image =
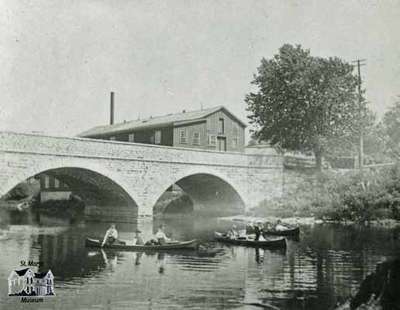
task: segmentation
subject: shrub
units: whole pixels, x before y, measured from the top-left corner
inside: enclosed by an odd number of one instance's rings
[[[284,198],[274,202],[264,202],[255,210],[261,215],[292,216],[314,216],[318,218],[322,218],[334,220],[348,220],[360,222],[370,221],[375,219],[388,218],[392,218],[400,220],[400,165],[393,166],[395,167],[381,169],[378,171],[366,171],[361,175],[357,172],[353,172],[345,174],[325,173],[316,175],[311,182],[310,180],[301,183],[294,192]]]

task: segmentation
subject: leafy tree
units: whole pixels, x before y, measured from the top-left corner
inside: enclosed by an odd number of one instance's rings
[[[383,121],[380,125],[381,125],[382,129],[381,131],[383,139],[385,140],[386,146],[388,150],[391,154],[394,157],[398,160],[400,157],[400,99],[384,114]]]
[[[250,122],[256,126],[255,136],[260,139],[268,141],[272,144],[277,144],[287,150],[308,152],[312,151],[316,157],[317,167],[321,170],[322,162],[322,157],[332,139],[350,134],[358,130],[361,125],[357,89],[358,78],[353,74],[353,66],[336,57],[332,58],[311,57],[309,50],[305,50],[300,46],[285,44],[279,49],[279,53],[270,59],[263,58],[252,83],[257,86],[258,91],[249,93],[246,97],[247,109],[250,113]]]

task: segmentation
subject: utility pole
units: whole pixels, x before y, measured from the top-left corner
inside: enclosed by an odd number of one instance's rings
[[[363,153],[364,145],[364,140],[363,115],[362,96],[361,85],[362,81],[361,76],[361,66],[367,65],[365,63],[366,59],[358,59],[352,62],[357,64],[358,78],[358,93],[359,115],[360,122],[359,135],[359,153],[358,155],[359,169],[361,173],[363,171],[364,159],[364,151]]]

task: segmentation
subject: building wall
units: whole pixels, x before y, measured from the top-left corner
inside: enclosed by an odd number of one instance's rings
[[[134,143],[155,144],[155,131],[161,131],[161,141],[160,145],[181,147],[184,148],[194,148],[208,150],[218,150],[218,141],[214,144],[210,142],[210,136],[220,137],[226,139],[226,151],[231,152],[244,152],[245,140],[245,127],[229,114],[222,109],[208,116],[206,120],[196,122],[184,125],[177,125],[173,128],[169,127],[152,128],[114,134],[109,134],[92,137],[94,139],[111,140],[125,142],[129,142],[129,134],[134,133]],[[180,136],[180,131],[186,131],[187,142],[182,143]],[[224,133],[219,133],[219,120],[224,119]],[[192,143],[195,132],[200,135],[200,140],[199,144]]]
[[[40,177],[40,190],[43,191],[49,191],[47,192],[56,191],[69,191],[69,187],[66,184],[59,180],[54,177],[55,176],[45,174],[41,174]]]
[[[245,128],[233,118],[222,110],[210,115],[207,119],[207,134],[218,135],[216,136],[226,137],[226,145],[227,151],[232,152],[243,152],[245,143],[245,136],[244,132]],[[223,134],[219,134],[219,119],[224,119],[224,125],[225,129]],[[238,142],[236,147],[233,146],[233,138],[238,137]],[[237,131],[237,135],[234,134],[235,126]],[[210,150],[215,147],[209,146]]]
[[[95,139],[107,140],[111,140],[125,142],[133,142],[129,140],[129,135],[133,133],[134,135],[134,142],[136,143],[155,144],[155,131],[160,130],[161,132],[161,141],[160,145],[171,146],[173,145],[173,127],[164,127],[160,128],[152,128],[133,131],[126,132],[115,134],[109,134],[100,136],[92,137]]]
[[[69,191],[44,191],[40,193],[40,202],[43,202],[51,200],[69,200],[71,195],[71,192]]]
[[[176,126],[173,130],[173,146],[186,148],[190,148],[207,149],[207,142],[206,121],[180,126]],[[186,131],[187,143],[181,143],[180,135],[181,131]],[[194,144],[193,138],[195,133],[199,133],[200,137],[199,144]]]
[[[213,135],[217,137],[222,137],[226,139],[226,151],[231,152],[244,152],[245,136],[244,131],[244,127],[232,117],[221,110],[207,117],[206,121],[193,124],[177,126],[174,129],[173,139],[174,143],[173,146],[188,148],[196,148],[208,150],[218,150],[218,141],[214,144],[210,143],[209,135]],[[188,139],[187,143],[181,143],[180,138],[180,131],[186,131]],[[193,144],[193,136],[195,132],[200,133],[200,144],[198,145]],[[219,133],[219,120],[224,119],[224,133]],[[237,141],[236,145],[232,144],[235,137]]]

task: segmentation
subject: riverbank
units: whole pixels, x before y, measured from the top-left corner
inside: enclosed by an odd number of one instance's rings
[[[335,220],[326,220],[313,217],[283,217],[271,216],[263,217],[255,216],[239,215],[234,216],[224,217],[217,218],[220,221],[224,221],[234,223],[238,223],[247,224],[245,223],[269,222],[274,223],[280,220],[285,224],[290,225],[311,226],[315,225],[330,224],[339,224],[345,226],[359,225],[375,227],[393,228],[400,227],[400,221],[392,219],[382,219],[374,220],[364,223],[360,223],[356,221],[342,220],[343,221]]]
[[[268,217],[272,216],[281,218],[298,217],[313,217],[322,221],[370,223],[376,221],[386,223],[387,220],[400,220],[400,164],[392,167],[384,167],[377,170],[369,170],[362,173],[355,171],[340,172],[336,171],[325,171],[311,176],[307,174],[299,181],[288,191],[284,192],[282,198],[274,201],[264,201],[248,212],[259,217]]]

